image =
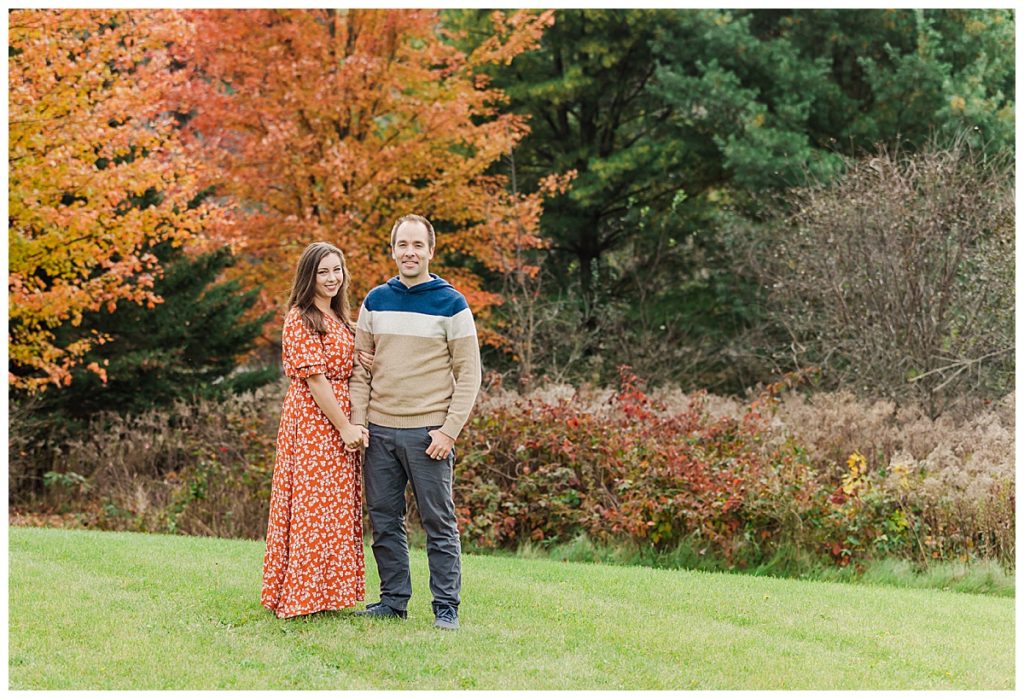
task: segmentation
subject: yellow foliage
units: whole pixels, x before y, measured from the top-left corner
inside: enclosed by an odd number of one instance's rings
[[[858,452],[855,452],[849,456],[847,461],[848,473],[843,476],[842,483],[842,489],[845,494],[850,495],[854,494],[863,484],[866,475],[867,465],[865,457]]]
[[[142,251],[161,241],[187,242],[193,231],[203,230],[212,213],[204,206],[189,209],[201,164],[185,156],[174,121],[167,116],[176,106],[169,96],[189,79],[186,70],[174,70],[172,48],[185,30],[180,12],[157,10],[64,10],[15,10],[9,14],[9,321],[10,385],[32,391],[70,383],[70,370],[101,337],[93,334],[61,346],[56,340],[55,327],[80,324],[85,311],[94,311],[120,301],[153,304],[152,278],[161,271],[155,257]],[[144,210],[130,205],[129,198],[153,190],[164,197]],[[89,369],[102,376],[99,367]]]

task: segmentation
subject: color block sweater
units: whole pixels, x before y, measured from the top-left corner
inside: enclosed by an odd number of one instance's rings
[[[370,291],[359,310],[355,342],[357,350],[368,350],[374,353],[372,369],[368,374],[357,361],[350,384],[353,424],[365,425],[369,422],[382,426],[400,428],[438,426],[449,437],[456,439],[467,421],[481,383],[480,354],[473,317],[464,296],[446,281],[431,273],[431,280],[408,288],[396,277]]]

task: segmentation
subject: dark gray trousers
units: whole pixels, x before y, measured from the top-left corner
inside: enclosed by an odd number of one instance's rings
[[[433,460],[425,452],[431,441],[428,432],[436,427],[412,428],[389,428],[370,423],[370,438],[364,459],[364,477],[367,504],[373,533],[372,547],[381,583],[381,602],[397,610],[406,610],[412,592],[405,521],[405,487],[411,482],[416,503],[426,535],[430,588],[435,609],[439,605],[459,606],[460,602],[461,576],[461,548],[452,494],[454,453],[444,461]]]

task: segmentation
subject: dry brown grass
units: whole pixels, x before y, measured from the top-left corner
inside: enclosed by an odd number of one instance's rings
[[[33,490],[26,487],[11,494],[17,512],[56,517],[59,521],[116,530],[157,531],[229,537],[260,538],[265,530],[276,433],[284,383],[219,402],[180,403],[170,409],[133,416],[100,415],[90,430],[72,438],[31,442],[22,431],[17,448],[11,449],[11,468],[21,484],[31,483],[32,474],[42,474],[48,486]]]

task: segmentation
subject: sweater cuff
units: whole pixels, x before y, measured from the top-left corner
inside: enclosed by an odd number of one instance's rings
[[[453,418],[449,417],[438,430],[440,431],[454,440],[457,440],[464,426],[464,423],[460,424],[457,420],[453,420]]]

